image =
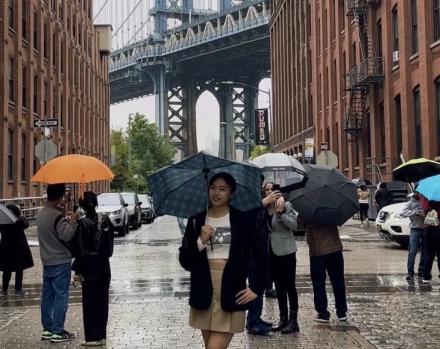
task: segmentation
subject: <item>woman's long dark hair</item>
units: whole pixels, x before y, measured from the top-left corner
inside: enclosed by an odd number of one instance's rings
[[[266,197],[265,190],[267,185],[270,184],[273,186],[276,183],[269,181],[265,183],[262,188],[262,197],[264,198]]]
[[[94,192],[90,191],[86,191],[85,193],[84,191],[84,197],[79,199],[79,204],[81,207],[85,212],[87,217],[92,219],[95,218],[96,214],[96,208],[98,205],[97,195]]]

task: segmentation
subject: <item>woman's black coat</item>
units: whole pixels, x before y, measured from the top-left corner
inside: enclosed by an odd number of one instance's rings
[[[231,241],[229,257],[223,273],[221,287],[221,306],[224,311],[242,311],[247,309],[249,304],[240,305],[236,304],[236,294],[247,287],[246,280],[249,274],[249,264],[252,255],[257,270],[266,271],[267,257],[264,238],[258,234],[255,228],[256,217],[258,210],[243,212],[230,207]],[[200,252],[197,245],[197,241],[201,231],[201,227],[205,224],[206,210],[189,219],[180,249],[179,260],[182,267],[190,272],[190,288],[189,305],[196,309],[208,309],[212,299],[213,289],[206,249]],[[266,272],[250,274],[249,285],[250,289],[258,295],[263,293],[266,283]]]
[[[19,217],[15,224],[2,226],[1,230],[0,251],[0,271],[10,271],[14,272],[18,270],[23,270],[34,266],[32,255],[25,235],[24,230],[28,227],[28,223],[24,217]]]

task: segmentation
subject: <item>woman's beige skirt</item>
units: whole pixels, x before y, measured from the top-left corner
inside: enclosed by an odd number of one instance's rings
[[[190,326],[197,329],[229,333],[239,333],[244,331],[245,321],[245,311],[229,312],[224,311],[221,307],[220,295],[221,289],[221,283],[223,271],[227,260],[209,260],[209,264],[211,273],[211,277],[213,285],[213,295],[210,307],[206,310],[199,310],[191,307],[190,311],[189,322]]]

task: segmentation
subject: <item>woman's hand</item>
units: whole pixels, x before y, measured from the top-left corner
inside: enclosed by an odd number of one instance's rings
[[[203,244],[206,245],[207,243],[212,237],[214,233],[214,229],[212,226],[208,225],[203,225],[202,228],[200,236],[200,238]]]
[[[236,301],[237,304],[246,304],[256,299],[257,298],[257,294],[255,294],[248,286],[246,289],[242,290],[236,294],[236,298],[238,298]]]
[[[281,192],[276,190],[272,192],[268,195],[262,200],[263,206],[267,206],[275,203],[278,199],[282,197],[282,193]]]
[[[281,214],[285,212],[285,200],[283,196],[281,196],[281,197],[277,199],[275,203],[275,207],[277,214]]]

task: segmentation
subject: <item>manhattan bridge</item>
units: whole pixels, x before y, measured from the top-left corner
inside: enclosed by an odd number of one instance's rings
[[[241,149],[247,157],[248,145],[252,140],[255,125],[254,112],[257,106],[257,87],[261,80],[270,76],[270,47],[269,36],[270,0],[94,0],[94,22],[98,24],[112,24],[113,29],[112,36],[113,51],[110,57],[110,85],[111,103],[115,104],[150,95],[155,95],[155,122],[162,134],[167,134],[184,157],[197,152],[196,127],[196,103],[202,92],[209,91],[214,95],[220,106],[220,157],[235,158],[235,149]]]

